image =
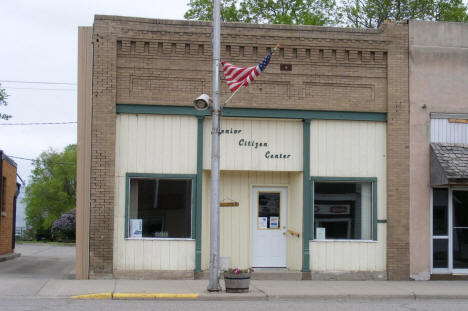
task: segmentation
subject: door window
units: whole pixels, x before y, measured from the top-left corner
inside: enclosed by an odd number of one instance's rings
[[[281,192],[258,192],[258,218],[257,229],[280,229],[281,223],[280,219],[281,219]]]

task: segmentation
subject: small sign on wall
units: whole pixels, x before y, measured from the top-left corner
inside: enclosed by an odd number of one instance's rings
[[[142,219],[130,219],[129,230],[130,234],[129,235],[130,237],[141,238],[142,236]]]
[[[316,239],[319,240],[325,240],[326,238],[326,228],[322,227],[317,227],[316,230]]]

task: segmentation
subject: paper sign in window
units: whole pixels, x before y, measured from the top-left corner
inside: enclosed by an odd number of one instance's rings
[[[274,216],[270,217],[270,228],[275,229],[279,228],[279,217],[272,217]]]
[[[267,229],[268,221],[268,217],[258,217],[258,228],[261,229]]]
[[[141,238],[142,236],[142,219],[130,219],[130,237],[136,237]]]

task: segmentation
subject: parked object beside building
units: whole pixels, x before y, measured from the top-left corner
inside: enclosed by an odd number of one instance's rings
[[[410,273],[409,238],[409,160],[408,23],[388,24],[372,30],[282,25],[252,25],[224,23],[221,37],[222,59],[239,66],[256,65],[278,42],[282,48],[274,54],[266,71],[247,88],[242,90],[223,111],[221,130],[221,157],[220,256],[229,258],[232,267],[278,268],[299,273],[306,279],[350,278],[355,279],[408,279]],[[79,31],[77,224],[77,277],[190,278],[203,276],[209,264],[210,111],[196,111],[191,102],[202,93],[211,93],[211,63],[210,22],[159,20],[96,15],[93,27],[82,27]],[[222,101],[230,95],[222,79]]]
[[[15,225],[16,203],[17,197],[19,193],[20,185],[17,181],[16,177],[17,175],[17,164],[0,150],[0,174],[1,178],[0,183],[0,202],[1,206],[0,215],[0,255],[10,254],[14,252],[15,244]]]
[[[410,211],[411,279],[422,280],[468,274],[468,88],[468,23],[459,23],[409,21],[409,50],[410,56],[409,71],[410,93]]]

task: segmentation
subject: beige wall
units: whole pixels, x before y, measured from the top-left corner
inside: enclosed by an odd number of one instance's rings
[[[114,218],[114,244],[113,253],[114,271],[171,270],[189,271],[194,269],[195,259],[195,241],[190,239],[125,239],[125,200],[126,192],[125,185],[126,173],[179,174],[196,174],[197,136],[197,118],[188,116],[142,115],[130,115],[122,114],[117,116],[116,129],[115,203]]]
[[[468,67],[468,24],[458,23],[409,21],[409,36],[410,64],[409,68],[410,90],[410,221],[410,239],[411,277],[415,279],[428,279],[430,275],[430,191],[429,168],[430,112],[461,113],[468,113],[468,91],[467,87]]]
[[[77,140],[77,178],[76,201],[76,279],[88,279],[89,257],[89,199],[90,195],[89,191],[91,144],[91,125],[92,93],[92,68],[93,58],[92,35],[92,27],[79,27],[78,34],[78,95],[77,107],[78,117]]]
[[[310,147],[311,152],[310,167],[311,176],[342,177],[370,177],[377,178],[377,219],[385,221],[387,216],[386,149],[386,123],[382,122],[352,121],[312,120],[311,124]],[[386,253],[387,223],[378,223],[377,241],[320,241],[316,240],[310,242],[310,271],[330,272],[355,271],[386,271]]]
[[[223,118],[221,125],[221,131],[230,131],[227,133],[222,133],[220,140],[220,166],[222,170],[278,171],[302,171],[303,154],[302,141],[303,130],[302,129],[302,121],[296,120],[254,119],[245,119]],[[204,123],[204,169],[210,169],[211,163],[211,118],[207,118]],[[288,157],[286,158],[271,158],[276,155]],[[253,147],[245,145],[249,143],[255,144]],[[267,143],[266,147],[260,145]],[[236,134],[235,132],[241,130]]]

